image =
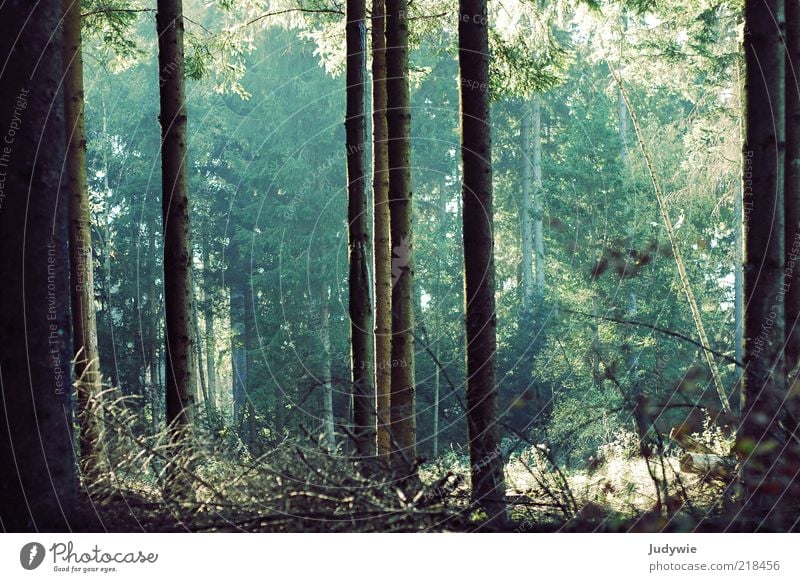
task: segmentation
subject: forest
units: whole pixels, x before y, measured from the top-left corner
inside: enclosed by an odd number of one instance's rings
[[[800,74],[800,1],[791,0],[85,0],[4,0],[0,16],[0,532],[800,532]]]

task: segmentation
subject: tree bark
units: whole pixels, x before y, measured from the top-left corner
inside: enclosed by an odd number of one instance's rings
[[[745,488],[744,513],[756,527],[762,527],[783,493],[784,481],[776,472],[781,446],[775,440],[777,411],[785,395],[782,362],[782,350],[784,339],[784,147],[785,143],[784,118],[785,91],[784,48],[781,41],[784,13],[783,0],[767,0],[763,2],[750,1],[745,3],[746,125],[744,150],[744,194],[746,253],[744,269],[745,301],[745,348],[744,413],[735,448],[743,461],[742,472]]]
[[[351,376],[353,405],[353,429],[357,455],[361,457],[374,457],[376,453],[376,432],[375,391],[373,383],[372,320],[368,266],[368,248],[370,240],[368,224],[365,166],[366,125],[365,110],[366,34],[366,0],[347,0],[346,7],[346,147],[348,194],[349,252],[349,303],[351,351]]]
[[[785,65],[786,69],[785,116],[786,147],[785,160],[785,196],[784,200],[785,216],[785,275],[786,293],[785,297],[786,343],[784,354],[789,396],[787,403],[791,417],[800,420],[800,379],[797,374],[800,369],[800,5],[797,0],[785,0],[786,30],[785,38],[786,46]]]
[[[63,0],[64,90],[64,108],[67,138],[66,179],[70,218],[69,242],[70,258],[70,292],[73,326],[74,372],[79,422],[79,446],[81,471],[87,476],[102,470],[102,424],[96,416],[101,388],[94,295],[93,261],[91,235],[91,218],[88,194],[86,159],[86,141],[84,117],[84,92],[80,10],[81,4],[78,0]]]
[[[0,5],[0,56],[9,63],[0,73],[0,130],[4,133],[0,151],[0,335],[0,434],[0,528],[7,532],[68,531],[77,526],[74,517],[77,486],[72,439],[72,388],[70,362],[73,354],[70,328],[68,235],[69,199],[61,177],[66,150],[63,95],[59,92],[62,75],[61,0],[34,2],[9,0]]]
[[[392,255],[392,303],[391,307],[392,335],[390,431],[393,443],[393,463],[398,474],[409,476],[415,471],[416,450],[415,363],[414,358],[415,348],[412,334],[414,326],[414,285],[412,225],[412,200],[410,163],[410,93],[408,71],[408,0],[386,0],[387,115],[390,219]]]
[[[175,438],[183,439],[193,423],[194,407],[194,346],[192,280],[192,251],[190,233],[185,94],[184,83],[184,30],[182,0],[158,0],[156,20],[159,50],[160,120],[162,131],[162,203],[164,238],[164,286],[167,370],[166,379],[166,418]]]
[[[495,300],[495,272],[493,252],[493,209],[490,114],[489,105],[488,20],[486,0],[460,0],[459,29],[459,78],[472,83],[460,82],[463,222],[467,360],[467,421],[471,464],[472,498],[485,509],[492,523],[503,524],[507,521],[502,452],[497,427],[497,389],[495,381],[496,323]]]
[[[388,461],[391,451],[390,426],[392,341],[391,332],[392,261],[390,224],[387,124],[386,114],[387,100],[386,75],[385,0],[372,0],[372,28],[373,136],[373,189],[375,320],[375,373],[377,416],[377,449],[381,458]]]

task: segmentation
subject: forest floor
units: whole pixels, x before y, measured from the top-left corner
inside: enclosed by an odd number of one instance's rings
[[[470,503],[468,467],[463,463],[443,462],[420,467],[418,479],[405,483],[393,481],[387,473],[375,470],[364,471],[348,459],[288,445],[276,453],[246,462],[207,455],[184,464],[186,478],[181,485],[192,492],[187,496],[168,496],[164,481],[152,476],[169,474],[170,464],[141,465],[138,472],[129,465],[133,458],[118,463],[101,482],[85,490],[81,504],[82,528],[89,531],[130,532],[489,532],[577,532],[732,531],[742,529],[724,501],[731,488],[721,483],[678,474],[675,459],[666,459],[662,469],[675,471],[666,488],[668,498],[659,500],[651,474],[644,459],[611,459],[594,471],[565,472],[545,467],[535,455],[516,457],[506,465],[507,493],[510,520],[504,524],[488,522],[484,513]]]
[[[567,469],[558,465],[545,447],[525,445],[508,453],[505,470],[509,519],[504,523],[491,522],[470,499],[469,462],[465,451],[448,450],[434,462],[419,466],[415,478],[398,480],[379,463],[359,461],[341,452],[331,453],[312,439],[266,446],[263,453],[250,450],[226,429],[196,434],[191,447],[173,445],[165,432],[145,437],[134,435],[135,415],[124,407],[104,409],[105,430],[102,454],[90,466],[102,468],[82,480],[79,529],[83,531],[144,532],[557,532],[751,531],[755,528],[743,521],[737,509],[740,492],[734,480],[723,481],[680,472],[678,449],[658,456],[643,456],[642,447],[619,443],[603,448],[595,462]]]

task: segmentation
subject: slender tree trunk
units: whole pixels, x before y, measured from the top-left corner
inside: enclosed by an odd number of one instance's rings
[[[211,407],[212,421],[216,422],[217,397],[216,382],[216,344],[213,303],[214,301],[214,295],[212,291],[210,259],[209,244],[206,239],[203,249],[203,267],[204,301],[203,309],[205,329],[206,367],[206,371],[208,388],[208,395]]]
[[[742,230],[742,192],[741,187],[737,187],[735,192],[734,217],[735,221],[734,278],[734,357],[739,362],[743,362],[744,356],[743,327],[744,318],[743,283],[743,275],[742,266],[744,259],[744,254]],[[731,394],[730,403],[733,410],[738,413],[741,405],[741,385]],[[743,369],[737,366],[735,374],[737,379],[737,384],[741,383],[743,378]]]
[[[347,0],[346,5],[346,141],[348,196],[349,245],[349,303],[351,351],[351,377],[353,396],[353,429],[358,457],[374,457],[376,453],[375,396],[373,383],[372,320],[368,266],[368,248],[370,240],[368,221],[365,166],[365,78],[367,49],[366,44],[366,0]]]
[[[111,261],[113,242],[111,228],[111,207],[110,200],[111,192],[109,175],[110,171],[109,159],[110,155],[109,149],[110,139],[107,122],[108,122],[106,104],[103,100],[102,107],[102,125],[103,145],[102,149],[103,167],[103,192],[107,203],[105,211],[104,222],[107,230],[103,269],[104,273],[107,302],[107,323],[110,333],[111,365],[105,368],[110,374],[111,387],[118,389],[120,384],[118,372],[116,345],[114,330],[115,326],[113,321],[112,294]]]
[[[775,469],[781,469],[779,461],[781,446],[776,441],[778,409],[785,395],[782,359],[784,338],[784,140],[784,107],[785,101],[784,48],[781,41],[784,12],[783,0],[767,0],[763,2],[750,1],[745,3],[746,115],[746,131],[744,149],[744,195],[746,250],[744,270],[745,300],[745,354],[744,413],[736,448],[743,461],[742,474],[746,491],[744,505],[745,514],[753,521],[754,527],[769,526],[768,518],[784,492],[784,479]]]
[[[159,388],[158,373],[159,360],[157,347],[154,345],[151,350],[149,375],[150,389],[151,419],[151,430],[154,435],[159,431],[159,415],[158,406],[160,390]]]
[[[184,439],[193,422],[194,406],[194,346],[192,280],[192,249],[190,241],[190,222],[189,215],[186,116],[184,85],[184,60],[182,0],[158,0],[156,20],[159,47],[160,121],[162,129],[162,202],[164,237],[164,284],[167,372],[166,377],[166,421],[171,426],[175,440]]]
[[[740,158],[739,174],[734,195],[734,224],[735,232],[734,265],[734,357],[739,362],[744,362],[744,281],[743,277],[744,247],[743,195],[744,191],[744,159],[743,154]],[[743,54],[737,58],[736,73],[736,88],[737,102],[736,109],[740,117],[740,142],[744,144],[746,114],[744,92],[744,65]],[[730,397],[731,408],[735,414],[741,416],[742,410],[742,393],[744,374],[743,368],[737,366],[735,371],[736,383]]]
[[[248,433],[247,442],[250,453],[254,455],[256,454],[256,436],[255,409],[251,399],[248,396],[247,405],[247,413],[248,423],[247,421]]]
[[[234,425],[238,426],[244,413],[243,407],[245,400],[246,387],[248,383],[246,343],[245,338],[245,293],[240,282],[232,281],[229,288],[230,296],[231,359],[232,379],[232,416]]]
[[[699,306],[695,298],[682,256],[673,224],[666,203],[666,199],[656,174],[652,156],[643,136],[631,103],[623,89],[622,80],[612,70],[612,75],[617,83],[627,107],[637,139],[644,157],[662,219],[664,223],[684,293],[687,299],[703,350],[703,355],[706,360],[724,412],[730,413],[730,406],[728,396],[722,382],[718,368],[710,349],[710,343],[705,328]],[[784,224],[781,218],[781,228]],[[781,206],[781,217],[783,212]]]
[[[149,299],[149,332],[150,396],[152,433],[156,434],[159,429],[159,413],[161,398],[161,385],[159,379],[159,369],[160,365],[159,348],[161,321],[161,303],[158,299],[158,290],[156,276],[157,265],[156,260],[156,238],[157,234],[153,224],[148,230],[149,237],[148,244],[148,255],[152,265],[150,273],[150,285],[148,293]]]
[[[525,103],[522,119],[521,134],[523,157],[521,221],[522,229],[522,263],[523,305],[526,310],[531,310],[533,303],[534,291],[533,268],[533,238],[532,215],[533,209],[531,193],[531,183],[532,163],[530,147],[531,112],[529,108]]]
[[[256,298],[251,277],[249,272],[243,285],[244,302],[244,346],[245,354],[244,361],[246,368],[246,382],[244,386],[245,390],[243,395],[246,406],[245,413],[248,420],[247,431],[242,434],[243,438],[247,443],[252,453],[254,444],[252,427],[255,412],[252,399],[256,389],[255,361],[256,349]]]
[[[628,145],[628,139],[629,119],[626,105],[623,97],[621,88],[617,86],[617,102],[618,124],[618,132],[620,140],[620,156],[623,169],[627,166],[629,152]]]
[[[412,335],[414,327],[414,286],[412,224],[412,206],[410,144],[410,93],[408,71],[408,0],[386,0],[387,119],[388,145],[389,191],[392,255],[392,310],[391,406],[390,417],[395,469],[401,474],[409,475],[416,469],[416,429],[414,340]]]
[[[541,299],[544,293],[545,281],[545,262],[543,236],[543,189],[541,159],[541,98],[538,94],[534,96],[532,108],[532,135],[533,147],[532,162],[534,191],[533,196],[533,218],[535,261],[535,295]]]
[[[496,324],[495,301],[495,272],[493,252],[493,210],[490,115],[489,107],[488,18],[486,0],[460,0],[459,29],[459,78],[472,80],[471,86],[460,83],[463,222],[467,360],[467,415],[473,500],[484,508],[492,522],[503,524],[506,520],[505,487],[503,469],[503,457],[497,427],[497,389],[495,382]]]
[[[620,157],[622,169],[622,178],[624,182],[628,173],[628,163],[629,155],[628,142],[629,116],[622,88],[618,84],[617,89],[617,101],[618,133],[620,141]],[[632,290],[628,294],[627,317],[631,318],[635,316],[638,310],[636,291]],[[634,240],[635,234],[635,222],[633,218],[636,209],[628,208],[631,216],[628,227],[628,235],[632,249],[635,244]],[[633,373],[638,359],[632,348],[629,363],[629,370]],[[621,19],[623,37],[624,39],[627,18],[623,15]]]
[[[435,355],[437,362],[441,362],[441,345],[442,335],[441,330],[443,287],[442,282],[442,253],[448,250],[440,247],[437,254],[436,302],[435,323]],[[436,364],[434,374],[433,417],[432,454],[433,459],[437,459],[439,451],[439,444],[441,373],[440,366]],[[439,239],[443,245],[446,240],[447,193],[446,188],[446,177],[442,175],[439,187]]]
[[[66,151],[63,98],[59,91],[63,71],[60,23],[62,14],[61,0],[34,2],[8,0],[0,5],[0,56],[11,59],[0,73],[0,126],[6,138],[0,150],[0,325],[0,471],[0,528],[7,532],[65,532],[77,526],[74,519],[77,485],[72,442],[71,359],[73,354],[70,328],[68,235],[69,199],[61,178]]]
[[[86,476],[102,471],[102,424],[95,415],[99,404],[98,400],[101,389],[94,293],[93,263],[91,237],[91,218],[88,194],[84,113],[84,93],[80,11],[81,3],[77,0],[63,0],[64,88],[64,108],[67,137],[66,178],[70,217],[70,252],[71,296],[73,345],[75,352],[74,369],[80,431],[79,444],[81,470]]]
[[[372,30],[373,128],[373,185],[375,324],[375,377],[377,405],[377,442],[378,454],[387,462],[391,451],[390,435],[392,338],[391,333],[392,261],[390,224],[387,124],[386,113],[387,102],[385,18],[385,0],[372,0]]]
[[[200,333],[197,311],[197,302],[195,302],[195,308],[193,312],[193,324],[195,332],[195,338],[197,365],[197,370],[199,393],[202,397],[207,416],[206,421],[210,427],[211,424],[212,412],[203,364],[202,343]]]
[[[321,340],[323,351],[323,359],[320,380],[322,391],[322,409],[324,442],[329,451],[333,452],[336,448],[334,415],[333,408],[333,390],[331,376],[331,351],[330,328],[330,318],[327,294],[327,289],[322,300],[320,313],[321,317]]]

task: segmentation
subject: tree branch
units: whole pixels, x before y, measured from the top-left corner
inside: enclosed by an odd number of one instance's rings
[[[735,358],[706,346],[695,340],[678,332],[659,327],[649,323],[633,320],[621,319],[608,316],[598,315],[588,313],[561,307],[561,311],[586,317],[594,318],[621,324],[643,327],[687,342],[706,351],[711,354],[721,358],[739,367],[744,368],[744,364],[735,359]]]

